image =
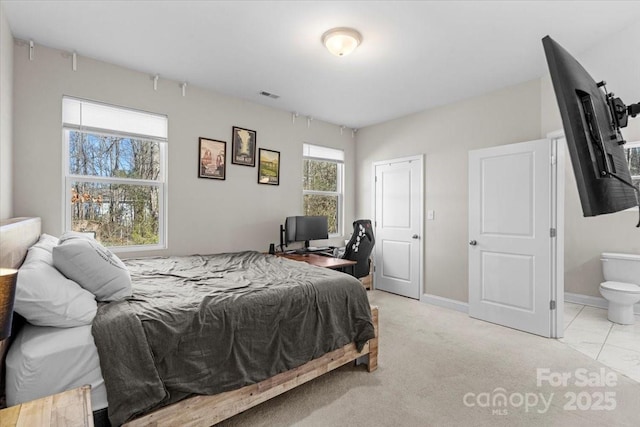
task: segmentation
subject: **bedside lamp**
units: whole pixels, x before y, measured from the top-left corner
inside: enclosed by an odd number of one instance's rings
[[[9,337],[11,333],[11,328],[16,285],[17,273],[17,269],[4,268],[0,268],[0,341]]]

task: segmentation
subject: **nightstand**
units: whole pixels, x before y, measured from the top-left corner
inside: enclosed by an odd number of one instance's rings
[[[0,427],[13,427],[19,425],[33,427],[49,426],[62,427],[94,427],[93,416],[91,408],[90,385],[81,387],[0,410]]]

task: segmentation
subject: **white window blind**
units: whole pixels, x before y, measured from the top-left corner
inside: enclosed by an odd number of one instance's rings
[[[313,158],[327,160],[331,160],[339,162],[344,162],[344,151],[327,147],[304,143],[303,146],[303,157]]]
[[[116,107],[94,102],[64,96],[62,109],[63,115],[62,119],[64,128],[74,128],[84,130],[106,130],[124,134],[142,136],[164,141],[168,140],[168,120],[167,116],[130,109]]]

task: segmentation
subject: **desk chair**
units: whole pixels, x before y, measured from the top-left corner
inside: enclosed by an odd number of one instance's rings
[[[370,274],[370,256],[375,243],[372,225],[370,220],[357,220],[353,222],[354,231],[349,241],[346,246],[344,255],[341,258],[357,261],[357,263],[354,267],[353,274],[356,278],[361,278]]]

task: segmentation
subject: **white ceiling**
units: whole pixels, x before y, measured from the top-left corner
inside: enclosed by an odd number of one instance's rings
[[[610,35],[640,19],[640,1],[265,1],[32,1],[2,0],[2,4],[14,37],[113,63],[161,77],[188,83],[277,108],[352,128],[358,128],[481,94],[542,76],[547,70],[540,38],[549,34],[575,56]],[[320,38],[326,30],[339,26],[354,27],[363,34],[363,43],[352,55],[342,58],[333,56],[321,45]],[[259,95],[260,90],[280,95],[276,100]]]

